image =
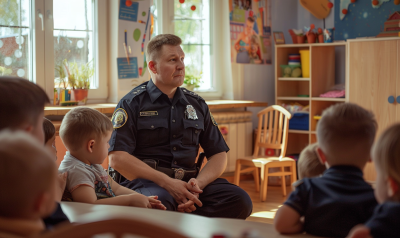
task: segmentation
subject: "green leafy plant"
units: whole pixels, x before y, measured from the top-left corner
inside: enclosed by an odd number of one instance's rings
[[[69,86],[73,89],[89,89],[90,87],[90,79],[94,74],[94,66],[92,61],[86,63],[79,66],[78,65],[75,61],[73,62],[69,62],[65,59],[63,62],[66,70],[68,74],[68,82]]]
[[[67,85],[66,74],[65,74],[63,62],[60,62],[56,64],[55,69],[56,73],[59,75],[58,79],[56,79],[60,86],[61,84],[65,90],[67,87]]]
[[[203,81],[201,81],[202,77],[202,72],[199,73],[201,74],[197,74],[187,73],[185,74],[184,85],[187,89],[192,90],[196,88],[200,87],[201,83],[203,83]]]

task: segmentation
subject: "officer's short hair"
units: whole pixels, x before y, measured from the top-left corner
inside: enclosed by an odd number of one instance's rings
[[[325,110],[322,114],[322,116],[317,125],[317,138],[319,146],[325,154],[330,165],[337,164],[350,165],[355,164],[364,166],[370,157],[370,150],[376,134],[377,124],[372,112],[366,110],[360,106],[352,103],[340,103],[332,106]]]
[[[9,128],[16,129],[25,123],[32,125],[36,125],[39,116],[44,110],[45,104],[50,102],[48,96],[42,88],[26,79],[8,76],[0,76],[0,129]]]
[[[159,34],[150,40],[147,46],[147,57],[148,61],[154,60],[155,62],[157,58],[158,58],[161,51],[163,45],[168,45],[177,46],[181,44],[182,42],[181,38],[175,35],[171,34]]]
[[[94,109],[86,107],[76,107],[70,111],[65,115],[63,119],[60,127],[59,134],[64,144],[68,150],[75,150],[79,149],[86,143],[88,139],[94,138],[98,138],[102,136],[106,135],[106,133],[113,130],[113,126],[111,120],[105,115]]]
[[[54,191],[55,182],[57,174],[57,168],[53,157],[43,144],[29,134],[22,131],[11,131],[6,129],[0,132],[0,181],[3,181],[2,186],[2,192],[0,198],[0,217],[13,218],[27,218],[32,215],[31,213],[39,196],[44,193]]]
[[[298,162],[298,171],[299,179],[315,177],[320,175],[326,170],[326,166],[319,161],[316,151],[318,144],[316,143],[309,145],[301,151]]]
[[[373,146],[371,155],[374,162],[378,171],[385,177],[389,176],[395,180],[399,186],[400,184],[400,122],[391,126],[385,130]]]

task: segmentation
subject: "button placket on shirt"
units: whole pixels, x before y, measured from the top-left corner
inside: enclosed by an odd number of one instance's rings
[[[173,155],[173,157],[175,157],[174,154],[175,153],[179,150],[179,146],[178,148],[179,143],[178,139],[177,139],[179,131],[179,123],[175,123],[177,122],[176,120],[178,117],[179,116],[177,111],[179,111],[174,107],[176,106],[171,106],[170,121],[171,121],[170,125],[171,131],[171,141],[170,145],[171,147],[171,151]],[[177,165],[177,161],[172,160],[175,165]]]

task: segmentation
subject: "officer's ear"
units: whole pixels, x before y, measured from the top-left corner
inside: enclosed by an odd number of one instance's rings
[[[152,60],[150,61],[149,61],[148,65],[149,69],[153,74],[157,74],[156,63],[156,62]]]
[[[91,154],[93,152],[93,148],[95,143],[95,141],[96,140],[92,139],[88,141],[87,145],[87,149]]]

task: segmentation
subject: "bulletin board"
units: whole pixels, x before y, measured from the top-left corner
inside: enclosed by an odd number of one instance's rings
[[[149,76],[147,68],[146,57],[146,48],[151,36],[151,22],[152,18],[150,9],[151,5],[151,0],[134,1],[132,0],[119,0],[118,40],[118,57],[116,60],[118,72],[119,90],[123,90],[130,89],[139,85],[144,82],[149,80]]]
[[[371,0],[358,0],[353,3],[349,0],[334,0],[335,27],[334,36],[334,40],[340,40],[353,39],[359,37],[372,37],[376,36],[384,30],[384,24],[393,13],[400,10],[400,5],[395,5],[395,0],[380,0],[378,5],[374,6]],[[345,9],[346,14],[343,14],[343,9]]]

